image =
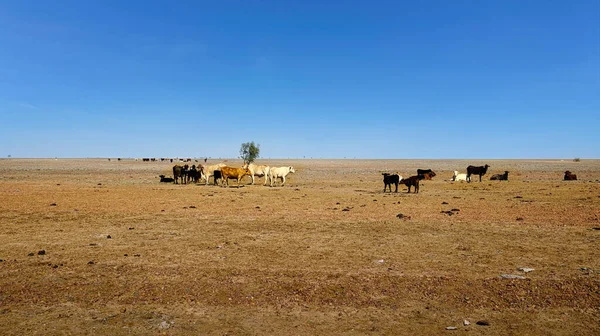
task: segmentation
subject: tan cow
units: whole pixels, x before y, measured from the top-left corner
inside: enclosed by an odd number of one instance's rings
[[[201,178],[204,179],[205,179],[205,184],[208,185],[208,181],[211,176],[213,176],[215,170],[221,170],[222,167],[227,166],[223,163],[219,163],[219,164],[212,165],[203,167],[203,170]]]
[[[225,181],[225,182],[228,187],[228,181],[230,178],[238,180],[237,181],[237,185],[239,186],[240,181],[243,177],[247,175],[251,175],[250,170],[246,168],[247,169],[241,168],[235,168],[224,166],[225,167],[221,167],[221,173],[222,177]]]

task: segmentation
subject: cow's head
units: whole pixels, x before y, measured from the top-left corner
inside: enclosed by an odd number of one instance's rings
[[[291,166],[289,168],[289,172],[291,173],[295,173],[295,169]]]
[[[486,169],[490,167],[490,166],[486,164],[485,167]]]

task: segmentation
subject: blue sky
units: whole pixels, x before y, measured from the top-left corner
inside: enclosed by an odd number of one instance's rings
[[[600,0],[556,1],[138,1],[0,1],[0,157],[143,157],[148,156],[237,157],[241,142],[254,141],[261,145],[261,157],[290,158],[600,158]]]

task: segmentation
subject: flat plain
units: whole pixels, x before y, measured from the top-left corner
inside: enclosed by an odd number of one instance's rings
[[[0,168],[0,335],[135,335],[156,334],[181,335],[438,335],[442,334],[497,335],[600,335],[600,160],[351,160],[257,160],[261,164],[296,167],[284,187],[262,187],[262,177],[254,186],[246,176],[243,188],[159,183],[158,174],[171,175],[172,163],[97,159],[3,159]],[[381,172],[398,172],[404,177],[416,174],[416,168],[431,168],[438,174],[432,181],[423,181],[419,193],[384,193]],[[491,165],[481,184],[476,177],[472,183],[449,181],[454,170],[465,172],[467,164],[481,165]],[[510,170],[509,181],[489,181],[490,175]],[[565,169],[578,175],[579,181],[561,181]],[[240,160],[228,160],[227,164],[240,167]],[[523,267],[534,269],[531,273],[518,270]],[[523,278],[501,278],[506,274]]]

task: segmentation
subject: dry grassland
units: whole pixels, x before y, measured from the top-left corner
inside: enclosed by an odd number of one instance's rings
[[[134,335],[157,334],[180,335],[438,335],[442,334],[497,335],[600,335],[600,229],[600,169],[600,161],[456,160],[259,160],[272,165],[293,165],[298,172],[290,175],[286,187],[245,186],[241,188],[158,183],[158,174],[170,175],[171,163],[97,160],[39,160],[11,159],[0,162],[0,335]],[[416,168],[431,168],[439,174],[431,181],[423,181],[420,194],[384,193],[380,171],[397,171],[404,176],[414,175]],[[453,170],[465,171],[467,164],[489,164],[491,168],[482,183],[449,183]],[[489,181],[490,175],[510,170],[509,182]],[[565,169],[577,173],[580,181],[561,181]],[[501,274],[521,275],[526,279],[502,279]],[[529,274],[517,270],[519,266],[534,268]],[[488,326],[475,325],[480,319],[490,322]],[[444,330],[455,325],[456,331]]]

